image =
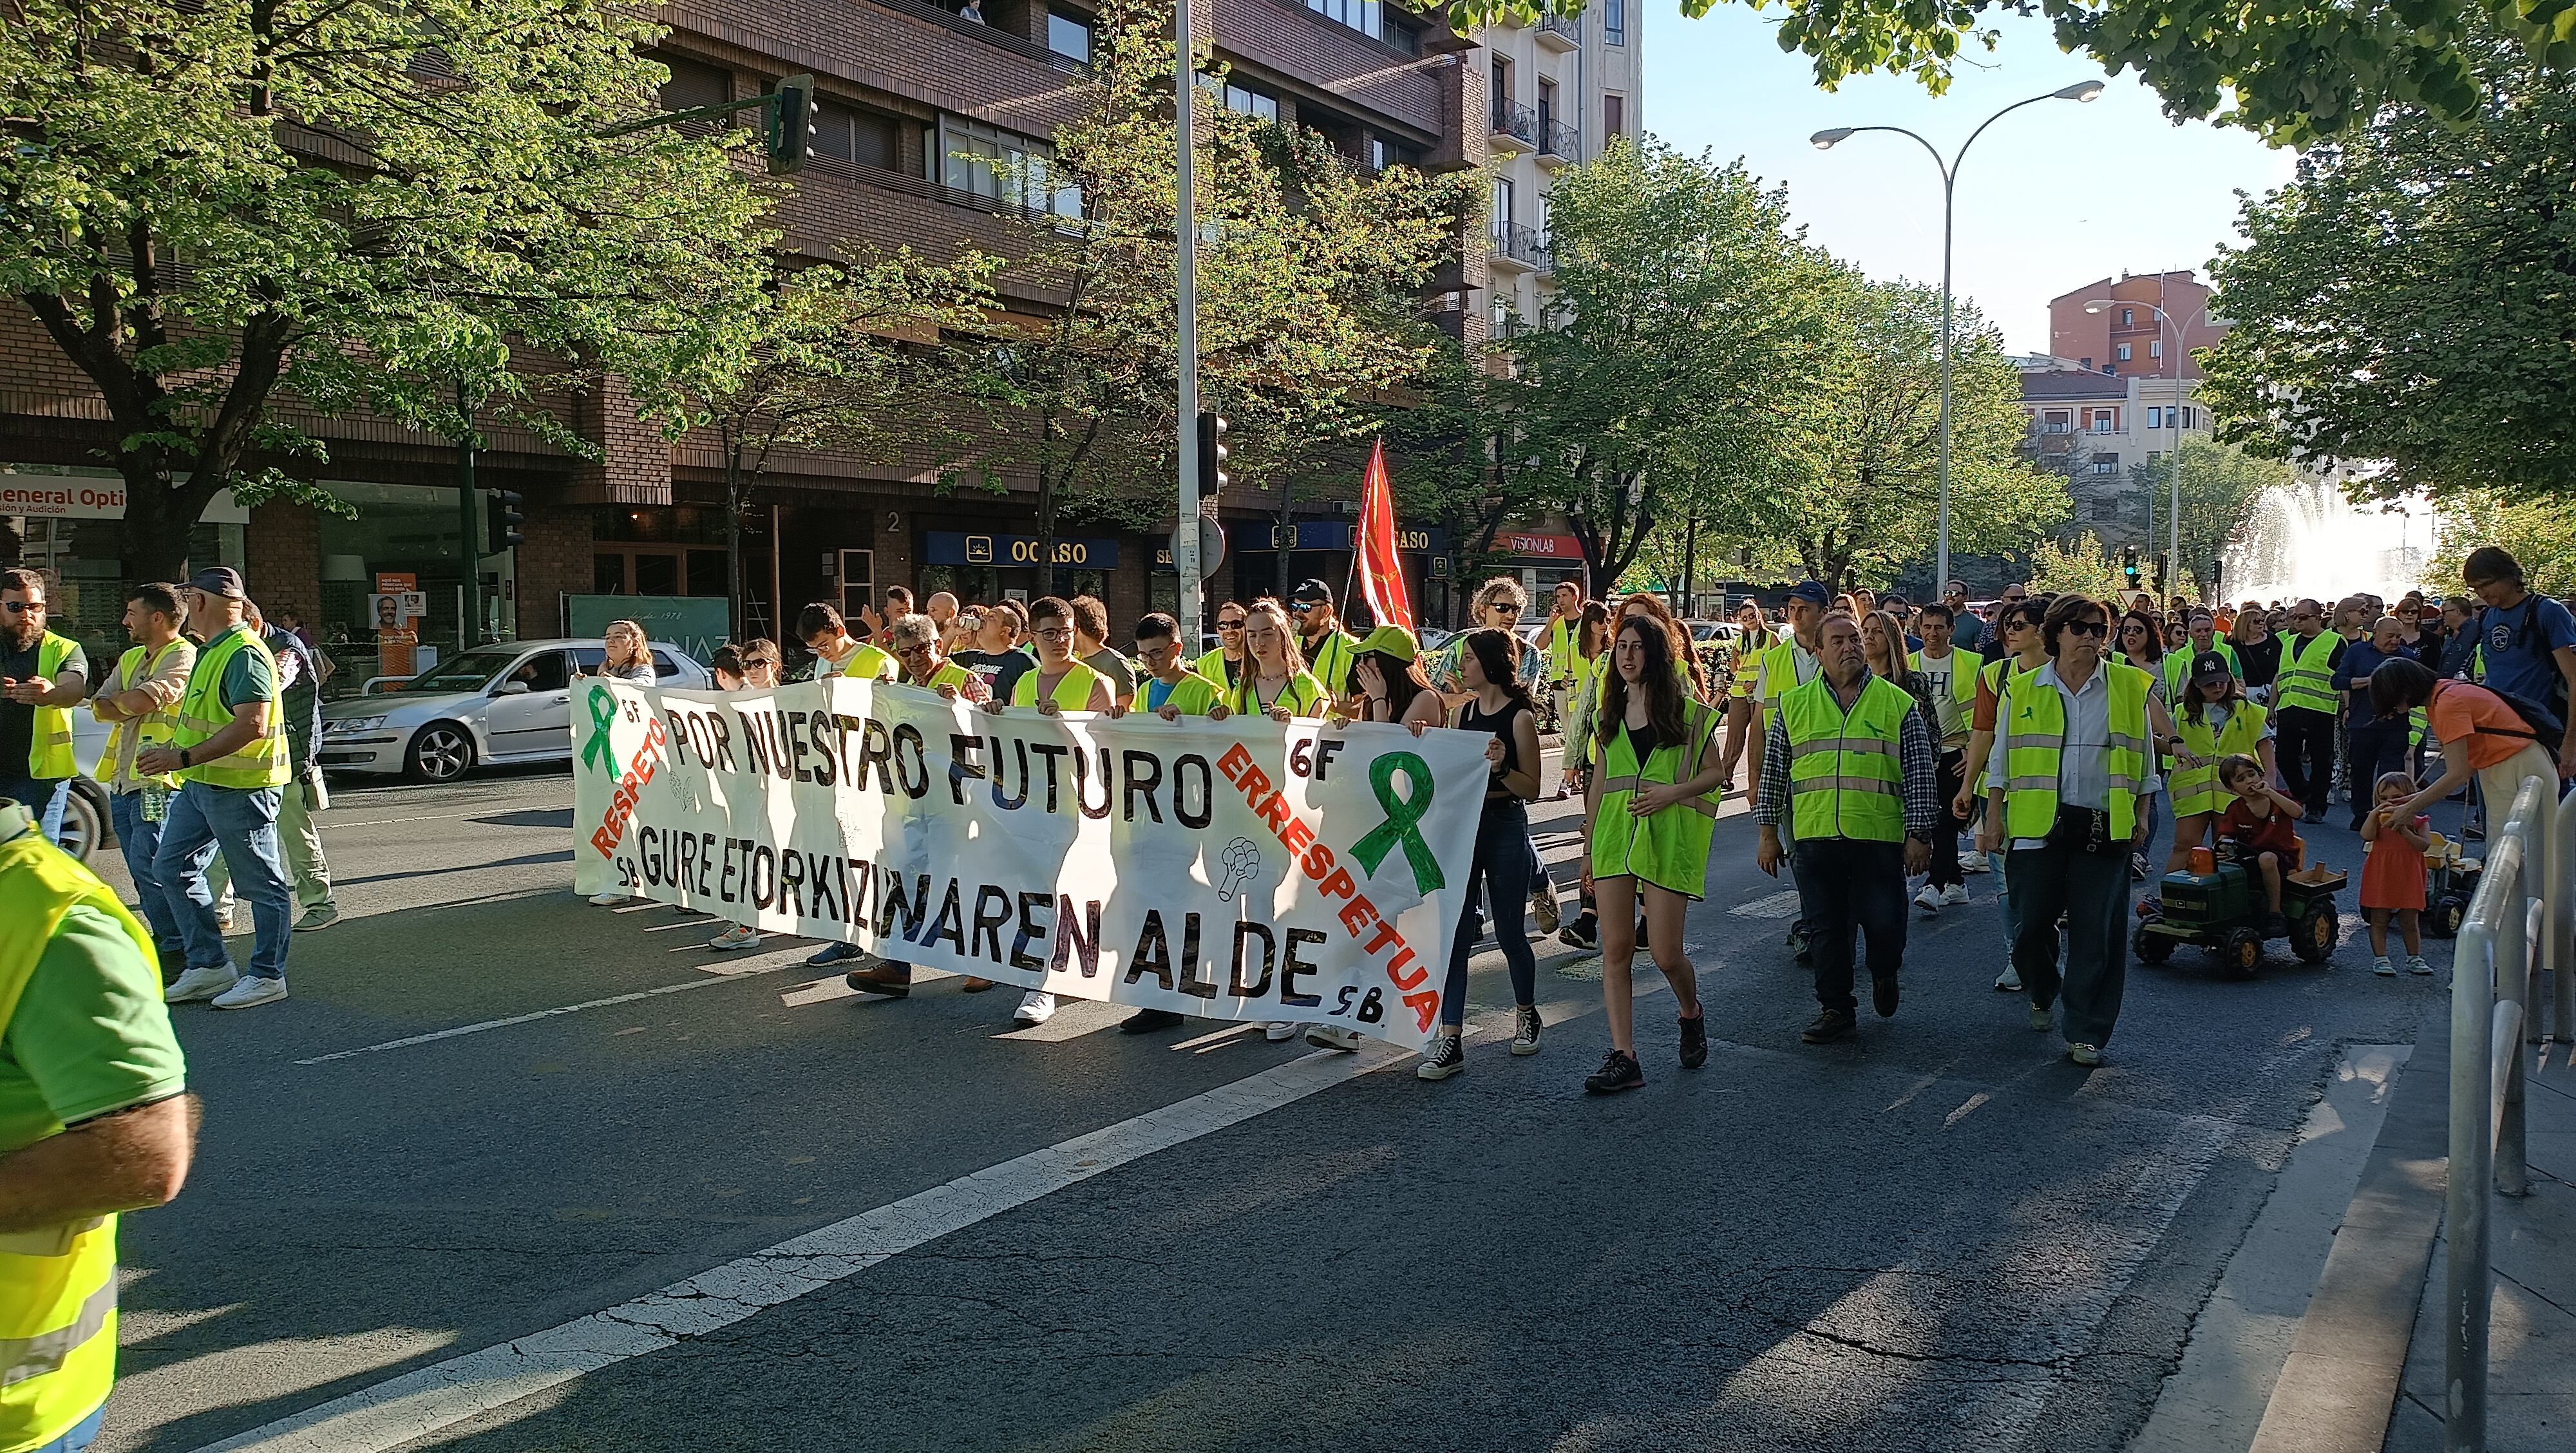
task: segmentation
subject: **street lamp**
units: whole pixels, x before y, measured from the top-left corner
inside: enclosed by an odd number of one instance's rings
[[[1952,231],[1955,179],[1966,152],[1989,126],[2006,114],[2025,106],[2052,99],[2090,103],[2107,89],[2103,81],[2091,80],[2008,105],[1985,119],[1947,161],[1927,139],[1907,128],[1881,125],[1833,128],[1813,133],[1810,144],[1825,151],[1854,135],[1870,131],[1896,132],[1918,141],[1933,158],[1944,182],[1944,222],[1942,274],[1941,387],[1939,427],[1939,501],[1935,592],[1949,577],[1951,492],[1950,482],[1953,316],[1952,281]]]
[[[2116,306],[2148,308],[2155,313],[2159,326],[2158,335],[2161,340],[2169,326],[2175,335],[2170,358],[2175,371],[2173,404],[2168,411],[2168,421],[2173,433],[2173,442],[2169,507],[2169,554],[2175,581],[2179,583],[2182,562],[2179,551],[2181,409],[2185,386],[2181,337],[2184,325],[2174,320],[2164,308],[2154,304],[2107,298],[2089,299],[2083,306],[2086,314],[2099,315]],[[2194,321],[2209,321],[2209,309],[2204,305]]]

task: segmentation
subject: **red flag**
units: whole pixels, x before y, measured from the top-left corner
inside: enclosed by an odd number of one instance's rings
[[[1357,546],[1357,559],[1362,593],[1377,623],[1398,625],[1409,631],[1417,629],[1396,547],[1396,529],[1382,437],[1376,442],[1364,478]]]

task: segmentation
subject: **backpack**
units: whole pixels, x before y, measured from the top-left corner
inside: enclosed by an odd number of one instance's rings
[[[2565,720],[2548,705],[2519,694],[2473,683],[2448,683],[2454,690],[2465,686],[2493,696],[2515,712],[2530,730],[2518,732],[2510,729],[2480,726],[2473,729],[2476,734],[2497,735],[2530,740],[2546,746],[2553,746],[2564,739]]]

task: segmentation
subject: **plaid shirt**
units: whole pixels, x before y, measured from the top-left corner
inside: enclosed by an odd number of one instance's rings
[[[1938,798],[1937,756],[1931,734],[1918,708],[1906,712],[1899,734],[1899,761],[1902,774],[1905,830],[1909,836],[1929,840],[1944,809]],[[1785,711],[1774,714],[1767,733],[1754,815],[1758,825],[1779,826],[1790,814],[1790,746]]]

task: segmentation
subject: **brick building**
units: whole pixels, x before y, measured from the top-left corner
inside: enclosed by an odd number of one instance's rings
[[[796,248],[821,256],[845,238],[948,256],[967,246],[1008,253],[1006,177],[975,159],[1043,156],[1090,48],[1090,13],[1058,0],[982,0],[978,22],[935,0],[838,0],[787,11],[730,0],[675,0],[661,8],[673,109],[760,94],[786,74],[818,79],[815,154],[776,218]],[[726,591],[720,457],[701,439],[666,440],[613,388],[546,401],[603,453],[596,463],[561,454],[532,432],[487,423],[479,482],[525,495],[526,543],[480,562],[487,626],[509,637],[557,634],[597,597],[722,598]],[[1194,20],[1230,68],[1223,104],[1319,131],[1360,164],[1487,169],[1516,163],[1494,153],[1493,53],[1437,18],[1376,0],[1195,0]],[[1025,480],[941,493],[925,468],[791,455],[774,460],[745,523],[745,585],[754,633],[777,634],[779,615],[810,599],[857,599],[893,583],[984,599],[1039,591],[1032,492]],[[368,597],[384,574],[406,576],[429,600],[423,643],[454,649],[464,588],[455,456],[448,442],[365,418],[300,418],[331,447],[320,482],[357,510],[350,518],[277,503],[246,511],[220,498],[196,533],[192,559],[243,567],[259,597],[350,643],[354,680],[371,663]],[[121,490],[97,460],[105,414],[93,391],[20,308],[0,304],[0,549],[58,573],[63,617],[100,645],[116,639]],[[1344,578],[1350,512],[1335,492],[1283,501],[1279,486],[1246,479],[1218,503],[1233,543],[1216,595],[1270,588],[1282,573]],[[1492,37],[1505,51],[1529,50],[1524,78],[1586,75],[1571,128],[1605,134],[1637,126],[1632,0],[1610,0],[1620,35],[1596,12],[1542,35],[1511,28]],[[1156,536],[1072,527],[1060,545],[1061,586],[1101,594],[1121,622],[1178,594]],[[1528,310],[1531,266],[1495,268],[1482,238],[1469,238],[1462,261],[1426,302],[1455,338],[1487,337],[1494,273],[1508,272],[1516,310]],[[1420,600],[1445,542],[1426,522],[1403,521]],[[1041,313],[1057,301],[1006,273],[1005,306]]]

